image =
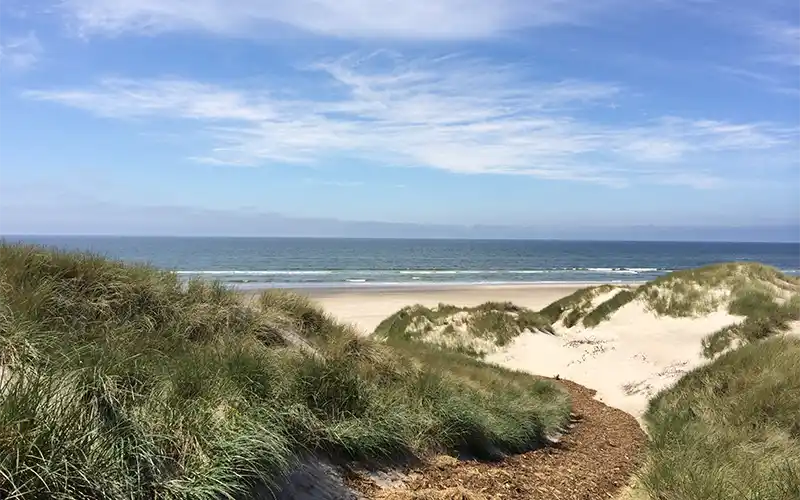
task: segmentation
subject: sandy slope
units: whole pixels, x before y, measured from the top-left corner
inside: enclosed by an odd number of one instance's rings
[[[557,328],[557,336],[552,336],[532,333],[522,335],[504,349],[488,356],[486,360],[511,368],[547,376],[560,376],[595,389],[599,400],[640,418],[646,409],[647,402],[656,392],[671,385],[686,372],[706,362],[700,353],[702,337],[718,329],[742,319],[724,312],[718,312],[698,318],[658,317],[646,310],[641,303],[634,301],[621,309],[608,320],[591,329],[580,326],[571,329]]]

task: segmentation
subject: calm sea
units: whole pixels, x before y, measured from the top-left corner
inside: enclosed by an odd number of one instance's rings
[[[149,263],[160,268],[175,270],[184,278],[199,277],[215,279],[244,288],[277,287],[322,287],[489,283],[631,281],[648,280],[670,271],[729,261],[757,261],[777,267],[790,274],[800,275],[800,244],[759,243],[614,242],[494,240],[301,239],[297,238],[178,238],[152,237],[6,237],[7,241],[23,241],[70,249],[88,250],[125,261]]]

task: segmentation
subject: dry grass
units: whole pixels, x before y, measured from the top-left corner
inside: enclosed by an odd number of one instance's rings
[[[708,335],[702,342],[703,355],[708,358],[712,358],[732,347],[761,340],[776,334],[786,332],[789,328],[792,321],[800,320],[800,293],[780,304],[767,295],[756,294],[744,296],[745,300],[741,303],[735,302],[731,304],[731,309],[747,315],[743,321],[723,328]],[[755,297],[761,297],[761,302],[753,302]]]
[[[584,316],[582,322],[583,325],[590,328],[595,326],[609,318],[611,314],[630,302],[636,297],[635,292],[630,290],[621,290],[609,299],[603,302]]]

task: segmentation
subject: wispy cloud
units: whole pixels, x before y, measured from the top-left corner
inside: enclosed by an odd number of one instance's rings
[[[154,33],[177,30],[200,30],[223,35],[246,36],[262,36],[266,32],[286,26],[317,34],[338,36],[404,39],[470,39],[496,36],[519,28],[568,24],[582,22],[612,5],[620,4],[620,0],[597,0],[590,2],[579,0],[403,0],[191,0],[64,0],[58,3],[74,25],[84,34]]]
[[[756,26],[755,32],[762,40],[765,46],[765,54],[762,58],[767,61],[790,66],[800,66],[800,24],[781,21],[772,20],[759,22]]]
[[[707,186],[724,173],[710,165],[698,166],[711,157],[718,159],[747,152],[769,154],[795,147],[798,130],[769,123],[738,123],[683,117],[664,117],[638,122],[614,120],[609,104],[623,102],[627,91],[617,84],[574,80],[542,81],[520,69],[453,57],[407,61],[394,54],[380,53],[361,58],[353,56],[319,62],[300,74],[315,84],[301,95],[287,97],[277,85],[254,88],[223,87],[176,79],[146,80],[107,79],[90,88],[33,90],[26,93],[27,98],[62,103],[108,118],[182,120],[210,138],[213,147],[196,155],[199,160],[217,164],[246,165],[277,163],[312,164],[326,162],[332,156],[357,158],[379,165],[427,167],[462,173],[522,174],[549,179],[571,179],[622,185],[638,180],[677,183]]]
[[[43,52],[43,48],[37,36],[32,32],[22,36],[13,36],[2,39],[0,43],[0,64],[4,68],[16,71],[24,71],[33,67],[39,60]]]
[[[750,83],[762,90],[784,95],[795,97],[800,97],[800,89],[776,74],[744,68],[721,65],[715,67],[716,70],[733,78]]]

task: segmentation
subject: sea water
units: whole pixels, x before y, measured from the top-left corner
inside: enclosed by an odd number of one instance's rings
[[[146,263],[176,272],[184,279],[197,277],[218,280],[239,288],[414,286],[434,285],[583,282],[620,282],[647,281],[670,271],[729,261],[755,261],[774,266],[790,274],[800,275],[800,245],[788,243],[741,243],[490,240],[258,238],[196,237],[83,237],[75,236],[21,237],[5,236],[6,241],[22,241],[67,249],[87,250],[129,262]]]

